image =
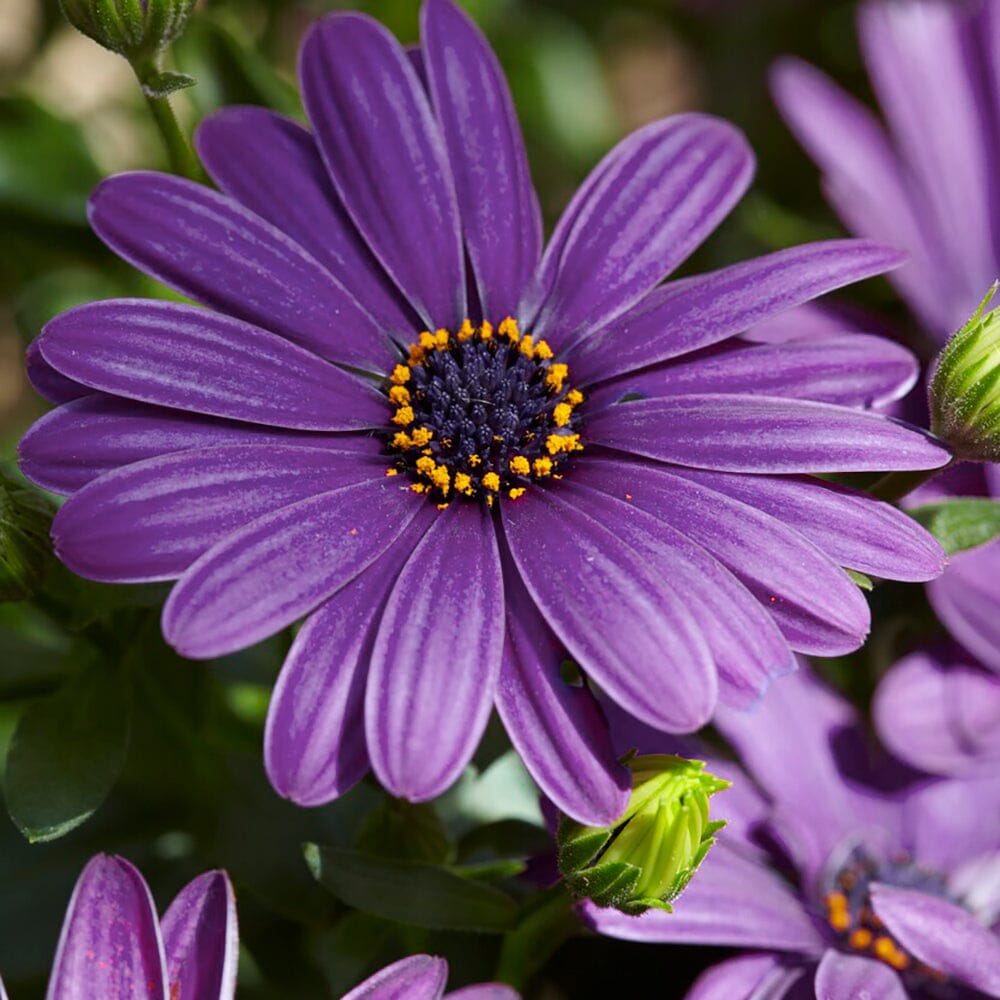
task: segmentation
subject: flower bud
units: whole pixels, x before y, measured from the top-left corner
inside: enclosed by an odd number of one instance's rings
[[[73,26],[106,48],[124,56],[132,62],[153,57],[178,36],[186,24],[196,0],[60,0],[62,11]]]
[[[709,821],[709,797],[731,784],[704,771],[704,762],[668,755],[637,756],[626,762],[633,774],[633,790],[625,812],[615,828],[587,827],[563,816],[558,832],[559,866],[568,890],[577,898],[589,898],[600,906],[612,906],[629,914],[638,914],[651,907],[671,911],[670,903],[683,891],[715,841],[715,835],[726,821]]]
[[[939,355],[929,389],[929,400],[932,432],[947,444],[957,459],[988,462],[1000,461],[1000,307],[986,311],[998,287],[994,284],[974,315],[948,342]]]

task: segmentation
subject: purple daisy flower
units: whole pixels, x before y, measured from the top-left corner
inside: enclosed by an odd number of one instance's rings
[[[235,997],[238,953],[238,930],[234,894],[228,878],[223,871],[208,872],[195,879],[180,892],[159,922],[148,886],[136,868],[123,858],[98,854],[83,869],[68,907],[48,987],[47,1000],[90,1000],[128,996],[137,1000],[231,1000]],[[0,1000],[7,998],[0,982]]]
[[[675,733],[698,729],[722,703],[744,708],[794,663],[792,649],[830,656],[858,648],[868,630],[869,608],[841,566],[892,579],[928,580],[942,569],[938,545],[899,510],[810,477],[824,471],[936,468],[949,459],[940,445],[905,425],[852,407],[903,392],[913,381],[913,358],[893,344],[863,335],[791,345],[752,344],[737,335],[821,294],[899,265],[902,255],[866,240],[800,246],[699,277],[659,285],[709,234],[744,193],[754,166],[744,136],[725,122],[696,113],[655,122],[626,139],[599,164],[569,205],[545,249],[518,123],[500,66],[478,29],[448,0],[426,0],[420,49],[407,51],[375,20],[349,13],[323,19],[306,35],[299,67],[312,133],[263,108],[229,108],[200,126],[198,150],[222,193],[161,173],[122,174],[101,184],[89,206],[92,227],[123,258],[209,308],[136,300],[93,303],[56,317],[28,355],[34,384],[61,406],[38,422],[20,444],[21,467],[36,484],[70,495],[52,530],[59,555],[78,574],[105,581],[178,580],[163,611],[164,635],[185,656],[208,659],[248,646],[304,617],[272,699],[265,740],[267,772],[279,793],[307,806],[335,799],[371,768],[389,791],[412,800],[432,799],[451,784],[470,760],[494,704],[533,776],[563,811],[586,823],[609,823],[623,810],[629,788],[589,689],[563,683],[559,666],[568,654],[611,698],[654,727]]]
[[[931,779],[905,786],[898,778],[899,765],[889,760],[872,769],[862,748],[864,736],[853,708],[804,669],[776,684],[756,714],[721,711],[716,723],[740,755],[745,771],[725,761],[710,760],[710,770],[735,782],[732,790],[721,793],[720,812],[731,820],[670,915],[653,909],[636,918],[583,903],[584,920],[601,933],[632,940],[725,946],[756,950],[710,969],[694,987],[687,1000],[747,1000],[760,997],[831,1000],[953,1000],[1000,996],[1000,782],[995,775],[979,779]],[[630,721],[620,724],[619,740],[644,752],[663,750],[663,736]]]
[[[444,959],[426,955],[416,955],[399,961],[381,970],[344,996],[341,1000],[440,1000],[445,997],[455,1000],[518,1000],[519,994],[510,987],[495,983],[485,983],[471,986],[445,994],[449,966]]]

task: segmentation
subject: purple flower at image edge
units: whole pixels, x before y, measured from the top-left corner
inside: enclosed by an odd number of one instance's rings
[[[227,875],[220,871],[208,872],[193,880],[178,894],[160,922],[146,881],[134,866],[120,857],[99,855],[91,859],[80,876],[68,906],[48,986],[47,1000],[89,1000],[124,997],[142,1000],[231,1000],[235,997],[238,954],[238,929],[234,895]],[[0,1000],[7,998],[0,982]]]
[[[821,170],[828,199],[852,233],[906,248],[910,260],[888,277],[932,339],[940,343],[968,320],[1000,272],[1000,186],[995,173],[1000,116],[1000,1],[980,0],[960,5],[946,0],[874,0],[859,6],[858,31],[868,73],[886,124],[815,68],[791,57],[778,62],[771,77],[775,99],[787,123]],[[889,674],[876,705],[883,736],[892,748],[915,765],[937,772],[996,762],[999,753],[993,734],[1000,706],[1000,542],[955,555],[945,573],[927,587],[934,611],[976,663],[956,649],[925,653]],[[959,495],[1000,496],[996,467],[973,468],[966,465],[912,498],[917,503]],[[942,668],[952,663],[954,684],[945,692]],[[917,739],[921,719],[937,737]]]
[[[720,794],[719,815],[730,820],[671,914],[651,910],[636,918],[586,902],[580,906],[584,921],[600,933],[635,941],[724,946],[751,950],[705,972],[686,1000],[747,1000],[751,998],[843,1000],[963,1000],[1000,995],[1000,781],[994,773],[987,777],[919,779],[888,757],[873,766],[855,710],[804,668],[776,684],[756,714],[721,711],[715,721],[742,761],[742,768],[687,742],[680,751],[705,757],[712,772],[733,781],[733,789]],[[635,747],[642,753],[666,750],[661,735],[614,712],[617,745]]]
[[[416,955],[401,960],[385,968],[369,978],[341,999],[344,1000],[440,1000],[443,996],[453,1000],[518,1000],[519,994],[510,987],[496,983],[485,983],[470,986],[445,994],[449,966],[444,959],[426,955]]]
[[[69,496],[52,529],[58,556],[79,575],[111,582],[177,580],[163,613],[164,636],[185,656],[211,659],[248,646],[303,619],[272,698],[265,736],[266,769],[277,791],[304,806],[334,800],[371,769],[388,791],[411,800],[430,800],[451,785],[471,758],[494,705],[531,774],[560,809],[582,822],[606,824],[622,813],[630,789],[589,688],[564,684],[560,667],[567,655],[615,702],[660,731],[693,732],[722,704],[745,709],[795,663],[793,651],[835,656],[858,648],[869,630],[869,607],[842,567],[891,579],[929,580],[944,561],[935,540],[896,508],[813,477],[818,472],[938,468],[948,453],[922,432],[862,408],[907,392],[917,375],[913,356],[887,340],[856,334],[759,344],[739,335],[821,295],[900,265],[903,256],[870,241],[834,241],[793,248],[701,276],[659,285],[718,225],[748,187],[754,160],[742,134],[723,121],[694,113],[650,123],[607,154],[569,204],[543,253],[539,211],[512,102],[500,66],[478,29],[448,0],[427,0],[420,49],[406,50],[373,19],[342,13],[316,23],[303,44],[299,74],[313,133],[263,108],[228,108],[201,124],[196,143],[219,192],[162,173],[128,173],[105,180],[90,201],[91,226],[123,258],[209,309],[162,301],[116,300],[81,306],[54,319],[28,352],[28,375],[57,408],[34,425],[20,443],[21,468],[37,485]]]

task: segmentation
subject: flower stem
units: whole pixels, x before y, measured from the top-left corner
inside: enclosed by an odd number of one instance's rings
[[[581,930],[572,899],[561,883],[543,893],[532,901],[518,926],[505,935],[494,978],[522,991],[526,981],[539,971],[553,953],[567,940]]]
[[[204,175],[201,166],[180,126],[167,96],[155,96],[151,91],[150,83],[160,72],[160,67],[156,58],[148,58],[131,64],[145,97],[152,116],[159,130],[168,154],[171,172],[193,180],[204,180]]]
[[[876,481],[867,491],[871,496],[884,501],[895,503],[907,496],[919,487],[942,473],[952,466],[956,460],[954,458],[944,466],[932,470],[900,471],[888,473]]]

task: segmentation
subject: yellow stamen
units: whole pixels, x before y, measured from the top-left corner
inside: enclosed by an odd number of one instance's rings
[[[573,410],[572,406],[566,403],[560,403],[553,409],[553,419],[557,427],[564,427],[569,424]]]
[[[397,469],[393,468],[386,469],[385,476],[390,477],[396,476],[400,473]]]
[[[446,510],[450,506],[449,502],[444,502],[436,505],[436,508],[440,511]]]
[[[446,496],[450,488],[450,473],[447,467],[443,465],[437,465],[429,475],[433,483]]]
[[[401,385],[409,381],[411,369],[407,365],[397,364],[394,368],[389,381],[397,385]]]
[[[457,334],[457,340],[463,343],[474,337],[475,331],[471,323],[468,319],[465,319],[462,324]]]
[[[416,460],[416,467],[417,471],[425,475],[431,475],[436,467],[436,463],[433,458],[427,456],[423,456]]]
[[[550,458],[543,456],[535,459],[533,465],[535,476],[544,477],[550,475],[553,468],[553,463]]]
[[[556,392],[562,391],[564,381],[568,376],[568,366],[565,364],[558,363],[550,365],[546,379],[546,384]]]
[[[418,494],[422,494],[426,492],[429,488],[428,484],[420,483],[412,483],[410,486],[410,490]]]
[[[873,939],[872,932],[866,928],[857,928],[851,934],[849,940],[849,944],[852,949],[860,951],[865,951],[870,946]]]
[[[532,335],[528,334],[521,338],[519,346],[520,353],[524,355],[530,359],[534,357],[534,348]]]
[[[392,440],[393,446],[402,450],[406,450],[412,446],[414,442],[410,435],[403,431],[400,431],[395,434]]]
[[[455,474],[454,487],[457,492],[467,496],[474,496],[474,490],[471,484],[471,477],[465,473],[460,472]]]
[[[584,398],[583,394],[579,390],[573,389],[566,394],[565,400],[567,403],[574,407],[580,404]]]
[[[498,330],[499,334],[506,337],[511,341],[515,343],[520,339],[520,334],[516,320],[509,316],[500,323]]]
[[[579,434],[564,435],[550,434],[546,440],[546,447],[550,455],[556,455],[562,452],[568,453],[582,450],[582,446],[579,442]]]
[[[500,479],[498,474],[492,471],[485,474],[482,478],[482,484],[485,489],[495,492],[499,490],[500,486]]]
[[[444,350],[449,346],[450,334],[447,329],[441,328],[436,331],[435,340],[435,345],[437,350]]]
[[[423,447],[429,443],[433,436],[433,432],[429,429],[424,427],[416,427],[412,433],[412,441],[415,446],[419,447]]]
[[[544,360],[550,360],[553,356],[553,352],[545,340],[539,340],[534,346],[534,353],[536,358]]]
[[[492,340],[493,334],[493,326],[488,321],[484,320],[479,329],[480,340],[487,341]]]
[[[395,413],[392,419],[397,425],[406,426],[412,423],[414,419],[414,410],[409,406],[403,406]]]
[[[393,385],[389,392],[389,397],[390,401],[398,405],[410,403],[410,392],[404,385]]]
[[[518,455],[510,460],[509,465],[511,472],[521,475],[527,475],[531,472],[531,467],[527,458],[521,455]]]
[[[425,351],[433,351],[437,346],[437,339],[434,334],[428,331],[422,331],[419,336],[419,346]]]
[[[511,500],[516,500],[526,492],[526,489],[523,487],[517,487],[509,490],[509,496]]]
[[[481,457],[477,454],[471,454],[468,458],[468,463],[472,468],[478,467],[481,463]]]

